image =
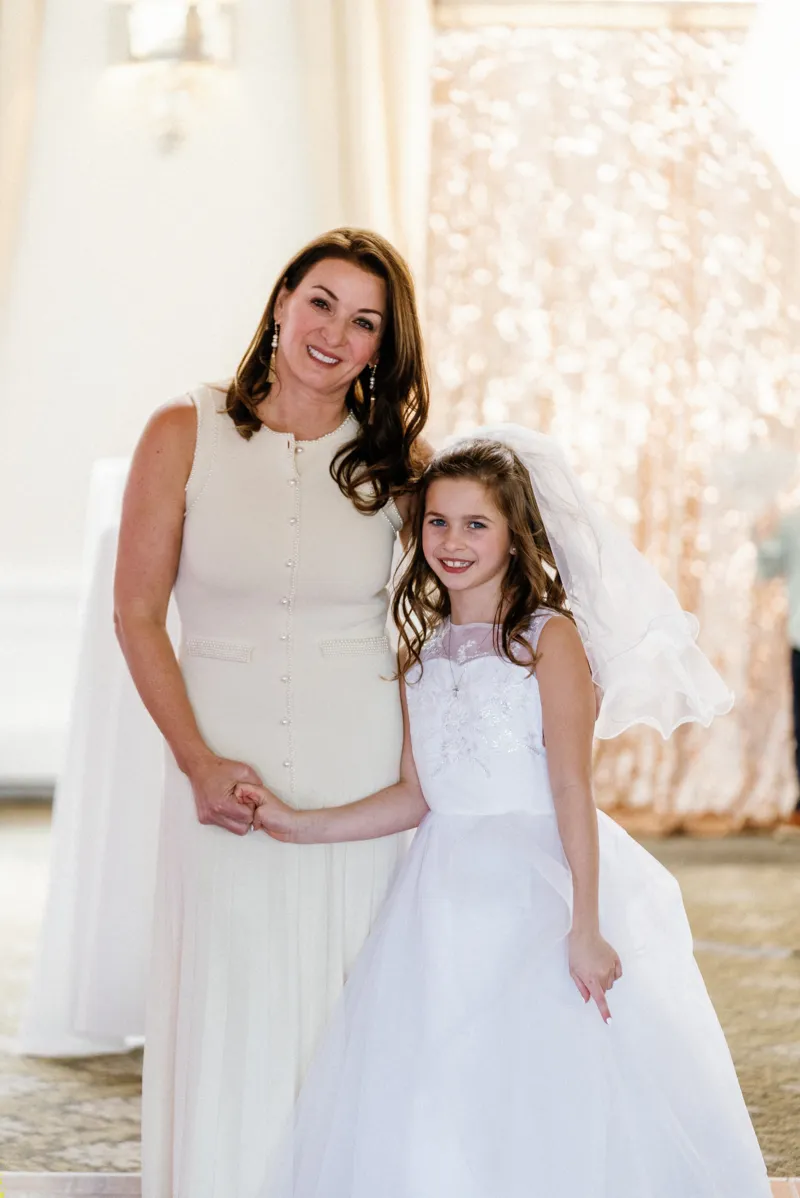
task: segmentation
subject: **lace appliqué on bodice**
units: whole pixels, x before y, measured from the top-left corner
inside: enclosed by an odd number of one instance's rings
[[[453,626],[447,621],[434,634],[422,653],[422,672],[415,670],[409,677],[409,684],[419,686],[415,701],[418,735],[426,744],[428,759],[435,758],[432,774],[439,774],[455,765],[468,763],[490,777],[492,757],[498,754],[531,753],[539,755],[544,752],[539,720],[534,725],[524,717],[532,677],[527,669],[510,662],[499,654],[494,643],[494,626],[483,624]],[[536,617],[531,627],[531,640],[534,645],[546,617]]]

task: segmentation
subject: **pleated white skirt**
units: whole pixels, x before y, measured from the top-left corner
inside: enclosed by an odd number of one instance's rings
[[[169,757],[159,863],[154,946],[148,999],[142,1128],[142,1198],[254,1198],[262,1186],[276,1142],[289,1117],[305,1071],[333,1005],[379,909],[405,843],[401,837],[347,845],[294,846],[276,843],[260,832],[241,837],[197,822],[190,786]]]

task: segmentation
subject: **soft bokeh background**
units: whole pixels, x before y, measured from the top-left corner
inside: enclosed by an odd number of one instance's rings
[[[653,733],[630,733],[598,754],[601,802],[654,813],[653,828],[769,826],[793,804],[783,586],[756,582],[750,531],[754,516],[796,484],[800,379],[800,202],[790,191],[798,140],[773,89],[793,43],[768,27],[752,34],[758,5],[737,0],[649,0],[464,4],[453,0],[252,0],[196,6],[209,28],[222,11],[233,23],[232,58],[219,64],[120,63],[119,41],[129,5],[112,0],[3,0],[0,9],[0,673],[0,784],[11,790],[49,789],[61,768],[76,660],[83,537],[91,467],[100,458],[127,457],[150,410],[198,380],[225,377],[235,368],[281,264],[306,238],[343,221],[373,225],[396,240],[414,265],[425,315],[434,387],[432,439],[485,418],[524,420],[561,438],[584,479],[700,616],[703,645],[738,694],[736,712],[710,732],[685,728],[665,747]],[[156,36],[177,0],[137,0],[140,26]],[[771,0],[770,20],[791,20],[784,0]],[[750,75],[736,67],[750,35]]]
[[[796,785],[788,752],[787,662],[783,586],[755,582],[752,519],[792,474],[799,444],[796,415],[800,398],[800,203],[722,95],[742,48],[744,28],[636,28],[631,4],[628,28],[455,27],[436,38],[429,274],[430,349],[434,366],[437,431],[487,418],[528,422],[557,436],[595,494],[624,524],[701,622],[703,646],[738,695],[735,713],[709,730],[683,727],[666,746],[651,732],[630,734],[599,751],[599,795],[606,805],[655,806],[663,828],[707,814],[766,824],[795,799]]]

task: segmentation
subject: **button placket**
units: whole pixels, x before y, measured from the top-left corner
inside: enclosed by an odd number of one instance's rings
[[[286,684],[284,715],[279,724],[286,729],[287,754],[282,764],[289,774],[289,794],[293,799],[295,791],[295,747],[293,730],[294,654],[293,618],[300,544],[300,512],[301,488],[296,456],[301,450],[292,434],[287,434],[287,444],[289,475],[287,482],[293,493],[292,511],[288,519],[288,525],[291,531],[291,550],[285,564],[289,572],[289,580],[286,594],[279,600],[287,616],[279,638],[285,649],[285,673],[280,680]]]

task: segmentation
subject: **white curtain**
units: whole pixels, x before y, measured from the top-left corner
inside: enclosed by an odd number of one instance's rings
[[[312,185],[319,190],[325,222],[331,227],[348,223],[371,228],[389,238],[406,256],[420,284],[424,270],[426,243],[430,117],[430,66],[433,34],[430,0],[296,0],[295,6],[304,90],[308,107]]]
[[[38,52],[40,43],[44,0],[0,0],[0,302],[4,297],[26,177],[26,165],[34,114]]]
[[[800,195],[800,72],[800,5],[797,0],[762,0],[741,57],[727,90],[730,100],[753,131],[781,173],[787,185],[795,194]]]

